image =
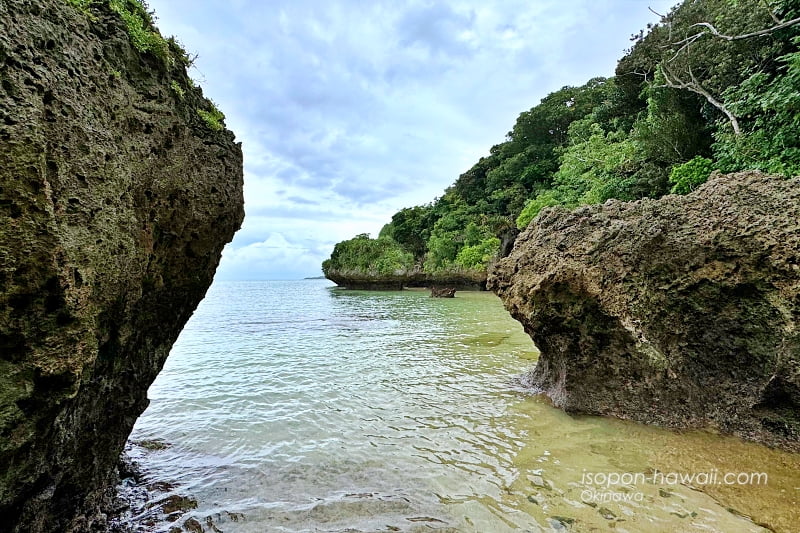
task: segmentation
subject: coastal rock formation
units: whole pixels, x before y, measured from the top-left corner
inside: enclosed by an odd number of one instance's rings
[[[409,279],[415,279],[413,275],[402,273],[395,275],[380,275],[351,270],[344,271],[336,269],[331,269],[326,272],[325,277],[341,287],[354,290],[402,290],[404,286],[408,284]]]
[[[353,270],[342,271],[341,270],[330,269],[326,271],[325,277],[343,288],[357,290],[401,290],[406,287],[430,287],[443,286],[450,287],[456,290],[472,290],[481,291],[486,290],[486,282],[487,276],[485,272],[475,271],[447,272],[435,274],[430,274],[417,270],[409,272],[402,272],[392,275],[378,274]]]
[[[163,48],[142,51],[147,43],[135,42],[129,26],[104,2],[85,3],[56,0],[6,0],[0,3],[0,212],[0,517],[0,531],[35,533],[104,530],[102,510],[114,481],[117,461],[134,422],[147,405],[146,391],[162,366],[173,343],[210,284],[224,246],[240,226],[243,216],[241,148],[219,122],[221,116],[188,79],[180,50],[173,42],[155,39]]]
[[[627,203],[613,201],[569,211],[562,208],[545,209],[518,238],[512,254],[498,263],[488,282],[541,351],[540,359],[528,378],[530,385],[549,396],[554,404],[570,412],[609,415],[671,427],[713,427],[751,439],[795,450],[800,449],[800,340],[798,329],[800,304],[800,179],[777,178],[753,172],[712,176],[710,181],[689,195]]]

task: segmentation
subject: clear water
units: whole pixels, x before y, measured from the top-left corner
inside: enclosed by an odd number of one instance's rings
[[[798,457],[706,433],[679,434],[609,419],[569,416],[519,387],[517,378],[533,365],[538,352],[493,294],[461,292],[453,299],[431,299],[425,291],[381,292],[343,291],[320,279],[292,282],[230,282],[214,284],[177,342],[164,369],[148,393],[152,403],[137,423],[130,442],[163,441],[163,450],[132,444],[130,448],[151,483],[166,482],[164,491],[196,499],[197,509],[138,525],[140,530],[166,531],[194,517],[206,531],[242,532],[437,531],[505,532],[510,531],[766,531],[756,521],[784,531],[800,521],[796,510],[800,486]],[[635,484],[612,489],[640,494],[638,501],[587,502],[585,472],[640,472],[712,469],[770,471],[769,485],[703,490],[685,485]]]

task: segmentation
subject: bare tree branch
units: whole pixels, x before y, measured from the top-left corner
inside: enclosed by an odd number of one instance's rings
[[[721,111],[729,120],[736,136],[740,135],[741,131],[737,117],[721,102],[705,89],[695,77],[689,64],[688,71],[690,81],[685,81],[667,66],[672,63],[683,53],[689,55],[692,45],[700,39],[709,35],[719,39],[731,42],[768,35],[772,33],[800,23],[800,16],[791,20],[783,21],[771,10],[765,0],[761,0],[775,24],[769,28],[738,35],[729,35],[723,34],[712,24],[708,22],[701,22],[693,24],[688,28],[701,28],[698,32],[678,41],[672,42],[672,24],[668,22],[669,36],[667,40],[671,42],[662,48],[679,47],[672,57],[661,61],[661,71],[665,81],[665,85],[659,86],[683,90],[688,90],[702,96],[712,105]],[[647,8],[653,13],[666,20],[666,18],[651,8]]]
[[[689,27],[702,27],[709,31],[701,31],[680,41],[671,44],[674,45],[683,44],[687,42],[693,42],[701,37],[709,34],[721,39],[729,41],[736,41],[770,34],[771,33],[791,26],[800,23],[800,17],[777,24],[768,28],[744,34],[730,36],[720,33],[711,23],[705,22],[700,22],[692,25]]]
[[[693,24],[689,28],[702,28],[698,32],[683,39],[664,46],[669,47],[680,46],[670,59],[662,61],[661,65],[666,87],[688,90],[704,97],[708,102],[726,115],[731,123],[734,133],[738,136],[741,132],[737,117],[721,102],[715,98],[697,81],[689,65],[688,72],[691,81],[684,81],[673,71],[669,69],[668,64],[674,62],[684,51],[688,56],[691,46],[698,40],[708,35],[730,42],[768,35],[774,32],[800,23],[800,17],[787,21],[783,21],[774,14],[767,4],[766,6],[772,19],[776,24],[768,28],[739,35],[729,35],[723,34],[712,24],[708,22],[701,22]],[[649,11],[661,16],[651,9]]]
[[[639,76],[640,76],[644,78],[644,82],[648,82],[649,81],[649,77],[651,73],[651,72],[644,71],[646,72],[641,72],[638,70],[634,70],[628,73]]]
[[[671,46],[675,44],[683,44],[667,62],[671,62],[678,58],[681,52],[688,49],[693,43],[706,34],[705,32],[701,32],[681,41],[666,46]]]
[[[667,46],[684,45],[676,52],[676,56],[689,45],[701,38],[707,35],[712,35],[717,38],[729,41],[737,41],[770,34],[771,33],[791,26],[800,23],[800,17],[787,21],[783,21],[779,18],[769,9],[767,9],[771,17],[776,24],[768,28],[744,34],[736,35],[726,35],[721,33],[710,22],[701,22],[691,25],[690,28],[695,27],[700,27],[705,29],[694,34],[679,41],[671,43]]]
[[[666,87],[688,90],[702,96],[712,105],[718,109],[727,116],[733,128],[735,135],[740,135],[741,131],[737,117],[722,103],[715,98],[706,90],[702,86],[697,80],[689,68],[690,81],[686,82],[681,79],[665,65],[662,65],[662,74],[666,83]]]

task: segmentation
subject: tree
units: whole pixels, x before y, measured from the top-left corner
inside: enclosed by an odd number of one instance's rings
[[[671,192],[674,194],[687,194],[706,182],[711,173],[714,169],[714,163],[710,160],[699,156],[681,165],[675,166],[672,170],[669,180],[673,185]]]
[[[721,65],[725,64],[724,59],[730,56],[747,59],[748,53],[761,49],[767,51],[766,56],[771,55],[769,46],[754,46],[750,43],[742,43],[756,38],[769,36],[800,23],[800,17],[783,21],[766,2],[755,0],[738,0],[734,2],[697,2],[707,9],[706,18],[685,26],[676,12],[674,17],[663,17],[669,28],[688,35],[669,44],[667,55],[663,57],[659,65],[659,71],[666,87],[690,91],[701,96],[710,104],[726,116],[736,136],[741,134],[739,118],[720,96],[724,88],[714,81],[714,66],[710,62],[716,61]],[[723,33],[708,20],[714,20],[730,28],[730,34]],[[738,65],[740,75],[742,66],[755,67],[750,61],[745,61],[745,65]],[[702,81],[698,72],[706,74],[706,80]],[[697,53],[697,49],[702,45],[705,49]],[[715,49],[720,52],[716,54],[710,53]]]
[[[774,74],[757,71],[738,86],[725,91],[724,96],[731,104],[733,110],[745,118],[742,133],[736,137],[722,131],[718,132],[714,151],[721,169],[728,172],[751,168],[789,176],[800,175],[800,36],[792,39],[796,50],[779,58],[781,66]]]
[[[430,235],[434,222],[434,214],[431,206],[428,205],[402,209],[393,215],[390,223],[386,225],[381,232],[381,236],[385,236],[393,239],[402,246],[417,259],[421,259],[424,255],[426,250],[426,243]]]

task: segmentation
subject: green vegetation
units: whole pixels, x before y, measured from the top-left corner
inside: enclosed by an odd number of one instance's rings
[[[788,175],[800,175],[800,35],[791,39],[792,46],[779,48],[787,53],[773,60],[773,69],[749,69],[749,76],[738,85],[727,88],[723,93],[724,100],[730,103],[731,110],[740,117],[745,117],[742,133],[736,136],[725,130],[717,132],[714,154],[723,168],[755,168],[767,172]],[[795,8],[794,15],[800,10]]]
[[[144,0],[109,0],[109,5],[122,19],[126,25],[128,34],[133,45],[137,50],[143,53],[149,52],[163,60],[169,65],[173,64],[174,60],[168,43],[155,28],[152,14]]]
[[[752,168],[788,176],[800,174],[800,23],[800,7],[795,0],[685,0],[658,23],[632,37],[634,45],[619,61],[614,78],[593,78],[581,87],[565,87],[545,97],[538,105],[520,115],[504,141],[493,148],[431,204],[399,210],[379,234],[413,256],[415,267],[431,274],[485,270],[500,247],[518,229],[523,229],[546,207],[560,205],[569,208],[616,199],[627,201],[673,193],[687,194],[705,182],[714,169],[728,173]]]
[[[185,92],[183,88],[179,85],[177,81],[173,80],[170,84],[170,86],[173,91],[178,97],[181,101],[184,100],[185,96]]]
[[[225,119],[225,115],[219,110],[213,102],[209,101],[212,109],[208,110],[198,109],[197,112],[208,128],[214,131],[221,131],[225,128],[223,121]]]
[[[94,20],[94,16],[89,9],[91,4],[95,0],[66,0],[66,2],[79,10],[92,20]]]
[[[127,33],[133,46],[141,53],[150,53],[161,59],[167,67],[171,68],[177,64],[187,67],[192,66],[193,60],[173,36],[166,40],[156,28],[154,22],[154,14],[149,8],[145,0],[105,0],[112,11],[118,14],[125,24]],[[91,11],[92,6],[101,3],[101,0],[65,0],[65,2],[79,10],[91,20],[96,21],[96,15]]]
[[[488,237],[473,245],[465,244],[458,253],[455,259],[456,264],[466,269],[470,269],[485,270],[489,262],[496,256],[501,244],[500,239],[493,237]]]
[[[385,237],[371,239],[368,234],[361,234],[352,239],[338,243],[335,247],[330,259],[324,261],[322,266],[323,272],[327,275],[332,272],[354,272],[377,276],[397,276],[407,274],[413,266],[413,256],[405,250],[392,239]]]
[[[538,194],[535,198],[533,198],[527,201],[522,211],[516,220],[517,228],[524,229],[532,219],[536,217],[543,208],[552,206],[559,205],[559,201],[553,190],[548,190]]]
[[[192,66],[195,58],[189,55],[180,43],[173,37],[166,39],[161,35],[154,23],[154,15],[145,0],[63,0],[68,4],[81,11],[92,21],[97,21],[96,17],[92,12],[92,8],[97,9],[104,3],[122,19],[132,46],[141,54],[151,54],[161,59],[168,70],[169,77],[176,77],[169,82],[171,89],[180,101],[185,101],[190,94],[201,98],[191,98],[192,109],[199,105],[206,108],[195,110],[205,126],[213,131],[221,131],[225,129],[224,121],[225,116],[210,99],[204,98],[192,80],[186,73],[186,69]],[[109,72],[115,78],[122,78],[122,71],[114,69]]]
[[[678,194],[687,194],[706,182],[711,173],[714,169],[714,165],[712,161],[706,158],[697,156],[689,161],[680,165],[673,167],[669,178],[669,182],[674,184],[670,192]]]

